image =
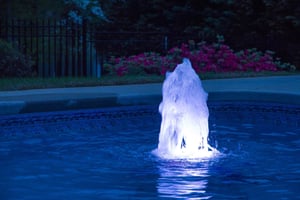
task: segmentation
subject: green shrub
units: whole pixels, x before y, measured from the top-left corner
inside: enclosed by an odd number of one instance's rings
[[[31,76],[33,75],[32,66],[33,63],[29,57],[22,54],[9,43],[6,41],[0,39],[0,77],[20,77]]]

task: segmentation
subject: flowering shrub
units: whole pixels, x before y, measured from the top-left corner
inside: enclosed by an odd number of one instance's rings
[[[110,65],[106,64],[106,67],[111,74],[115,73],[120,76],[127,74],[139,74],[143,73],[154,74],[160,74],[160,70],[159,66],[163,65],[162,61],[162,57],[157,53],[151,52],[146,52],[148,53],[144,53],[136,55],[135,55],[125,58],[126,57],[122,57],[114,58],[116,57],[111,57],[109,64]]]
[[[150,74],[159,74],[164,75],[168,71],[172,71],[175,66],[182,61],[182,58],[189,58],[196,72],[221,72],[244,71],[257,71],[255,72],[263,71],[294,70],[296,67],[287,63],[282,63],[279,58],[274,59],[274,52],[270,51],[261,52],[254,48],[235,52],[228,46],[223,43],[223,37],[218,37],[218,42],[211,44],[207,44],[205,41],[197,44],[193,41],[189,41],[188,44],[183,43],[180,47],[175,47],[169,50],[165,56],[161,56],[160,54],[151,52],[135,55],[128,57],[120,57],[118,58],[112,57],[110,61],[105,66],[106,70],[112,74],[116,74],[120,76],[127,74],[139,74],[143,73]]]

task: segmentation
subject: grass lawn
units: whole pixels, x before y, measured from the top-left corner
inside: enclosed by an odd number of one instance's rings
[[[0,91],[18,90],[49,88],[77,87],[92,86],[120,85],[129,84],[134,84],[157,83],[162,83],[164,79],[164,76],[152,75],[127,75],[122,77],[114,76],[103,76],[100,78],[73,77],[59,78],[39,78],[35,77],[31,78],[0,78]],[[292,72],[281,71],[277,72],[240,72],[218,73],[206,73],[200,74],[201,80],[215,79],[230,78],[251,77],[272,76],[295,75],[300,75],[300,71]]]

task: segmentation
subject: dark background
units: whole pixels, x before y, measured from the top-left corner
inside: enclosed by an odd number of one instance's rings
[[[140,41],[133,49],[129,45],[126,50],[126,54],[147,51],[147,41],[151,44],[151,38],[160,38],[158,39],[162,44],[165,36],[169,38],[168,48],[181,42],[190,40],[211,42],[216,41],[216,35],[223,35],[226,43],[235,50],[247,48],[256,48],[260,50],[270,50],[275,51],[277,56],[281,57],[285,61],[295,64],[299,70],[300,62],[300,1],[296,0],[171,0],[94,0],[102,9],[105,16],[101,19],[93,18],[89,18],[89,22],[93,23],[99,34],[95,34],[95,39],[107,38],[107,48],[99,47],[108,51],[121,54],[125,52],[126,44],[129,40],[135,40]],[[78,9],[74,3],[65,4],[63,0],[0,0],[1,17],[18,18],[26,19],[47,18],[63,19],[68,17],[68,11],[77,9],[78,13],[84,17],[88,18],[90,14]],[[121,43],[125,44],[123,48],[117,47]]]

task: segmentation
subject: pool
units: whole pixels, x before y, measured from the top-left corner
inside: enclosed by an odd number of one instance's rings
[[[300,172],[300,106],[248,102],[209,102],[210,116],[209,120],[210,134],[210,144],[218,149],[223,154],[214,158],[198,160],[164,160],[157,157],[150,152],[157,147],[161,117],[157,111],[158,105],[148,106],[136,106],[60,112],[38,113],[4,116],[0,116],[0,199],[134,199],[162,199],[166,198],[213,199],[294,199],[299,198]]]

